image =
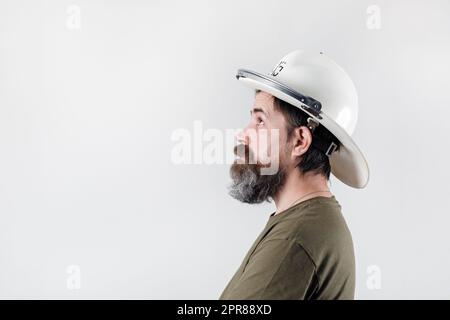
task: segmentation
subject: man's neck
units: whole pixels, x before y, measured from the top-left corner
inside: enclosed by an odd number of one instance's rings
[[[325,176],[321,174],[316,174],[309,172],[305,174],[301,174],[297,167],[289,173],[283,186],[274,198],[274,201],[277,209],[275,215],[287,209],[297,203],[319,196],[331,197],[332,194],[328,186],[328,182]]]

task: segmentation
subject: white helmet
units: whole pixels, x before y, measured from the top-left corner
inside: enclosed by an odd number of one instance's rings
[[[245,69],[239,69],[236,77],[250,87],[264,91],[301,109],[310,116],[308,125],[313,131],[316,125],[322,125],[339,140],[341,146],[337,149],[336,143],[330,142],[323,149],[330,159],[331,173],[344,183],[355,188],[363,188],[367,185],[369,178],[369,169],[366,159],[351,137],[356,125],[358,112],[358,98],[354,84],[346,72],[331,59],[322,53],[309,52],[302,50],[296,50],[284,56],[269,73],[265,75]]]

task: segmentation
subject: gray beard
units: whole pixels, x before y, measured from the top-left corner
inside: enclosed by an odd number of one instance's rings
[[[228,187],[230,196],[242,202],[252,204],[261,203],[265,201],[271,202],[284,184],[286,179],[286,173],[281,166],[274,175],[261,175],[260,172],[261,166],[256,164],[240,164],[234,163],[230,169],[230,175],[232,179],[232,183]]]

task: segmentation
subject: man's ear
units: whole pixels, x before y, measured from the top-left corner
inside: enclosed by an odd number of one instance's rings
[[[292,134],[292,142],[291,140],[292,146],[292,151],[291,155],[292,159],[295,159],[303,155],[309,148],[312,142],[312,134],[308,127],[304,126],[300,126],[295,128]]]

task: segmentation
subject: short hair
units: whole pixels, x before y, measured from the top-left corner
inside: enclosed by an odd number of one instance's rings
[[[307,151],[302,155],[301,160],[297,166],[303,174],[310,171],[318,174],[322,174],[329,180],[331,169],[329,158],[325,153],[325,152],[319,149],[312,143],[311,144]],[[281,112],[285,119],[287,124],[286,128],[287,130],[287,140],[291,138],[295,128],[302,126],[307,126],[307,121],[310,116],[299,108],[289,103],[274,96],[274,109]],[[323,125],[319,124],[314,130],[312,134],[312,139],[319,139],[323,141],[332,142],[336,143],[336,150],[339,150],[340,144],[339,140],[327,129]],[[256,89],[255,91],[255,95],[262,90]]]

